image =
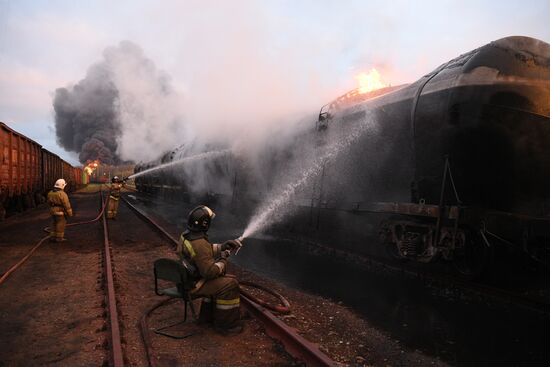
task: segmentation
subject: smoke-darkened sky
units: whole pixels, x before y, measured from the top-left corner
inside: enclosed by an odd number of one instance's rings
[[[69,90],[85,79],[91,67],[104,59],[105,50],[127,40],[136,45],[153,65],[155,72],[149,83],[136,84],[129,74],[119,73],[117,83],[128,91],[122,101],[130,112],[122,117],[136,122],[137,130],[125,132],[127,141],[114,142],[119,153],[128,156],[142,153],[129,143],[155,135],[155,123],[159,123],[160,137],[177,128],[180,115],[204,133],[248,131],[284,118],[318,110],[321,105],[355,86],[355,74],[377,67],[386,83],[395,84],[412,81],[454,56],[499,38],[511,35],[526,35],[550,42],[550,29],[547,25],[550,5],[547,0],[529,1],[284,1],[99,1],[86,3],[70,1],[20,1],[0,0],[0,120],[76,164],[79,154],[65,152],[57,143],[53,99],[58,88]],[[153,81],[161,74],[175,93],[161,102],[163,109],[155,109],[159,99],[147,97],[157,90]],[[152,152],[174,143],[152,140]]]

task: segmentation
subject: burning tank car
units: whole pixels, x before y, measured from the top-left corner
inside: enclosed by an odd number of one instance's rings
[[[378,253],[373,241],[377,236],[391,256],[421,262],[432,262],[439,259],[452,263],[461,274],[468,277],[479,276],[487,266],[496,247],[522,252],[534,261],[549,264],[550,253],[550,45],[535,39],[524,37],[508,37],[493,42],[451,60],[412,84],[381,89],[363,94],[353,91],[337,99],[321,109],[315,128],[297,133],[294,139],[271,143],[252,160],[237,155],[212,164],[218,168],[202,169],[211,173],[208,191],[230,199],[218,204],[217,211],[238,207],[241,213],[253,214],[266,192],[297,179],[311,166],[320,166],[305,186],[297,189],[293,198],[294,214],[271,230],[343,250],[371,255]],[[175,183],[181,191],[200,193],[189,184],[189,175],[176,177],[168,172],[169,177],[143,176],[138,188],[144,191],[165,182]],[[334,154],[323,154],[334,147],[342,147]]]

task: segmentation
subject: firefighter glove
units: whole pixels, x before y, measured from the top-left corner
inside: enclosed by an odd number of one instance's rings
[[[232,251],[237,249],[242,246],[241,245],[238,241],[234,240],[228,240],[223,243],[221,249],[223,250],[227,250]]]
[[[222,251],[221,251],[220,255],[222,259],[227,259],[231,255],[230,250],[224,250]]]

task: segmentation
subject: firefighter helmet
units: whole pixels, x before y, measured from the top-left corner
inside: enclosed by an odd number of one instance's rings
[[[63,178],[59,179],[55,182],[54,187],[55,188],[64,189],[65,185],[66,187],[66,182]]]
[[[113,183],[118,183],[120,180],[118,176],[114,176],[111,181]]]
[[[199,232],[206,232],[209,228],[211,221],[215,216],[215,213],[207,206],[202,205],[197,207],[190,211],[187,222],[187,227],[190,231]]]

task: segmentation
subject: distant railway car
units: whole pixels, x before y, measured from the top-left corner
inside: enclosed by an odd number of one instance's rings
[[[63,168],[61,162],[61,158],[55,154],[45,149],[42,149],[42,191],[44,192],[53,187],[57,179],[62,177],[63,173]]]
[[[9,206],[24,207],[32,207],[36,205],[35,198],[35,194],[41,191],[41,146],[37,143],[23,135],[13,130],[0,121],[0,154],[1,158],[0,165],[0,218],[4,216],[4,208]]]
[[[74,169],[73,167],[74,181],[76,185],[76,188],[81,187],[83,183],[83,172],[82,168],[76,167]]]
[[[68,192],[76,190],[77,188],[75,173],[74,167],[67,162],[63,160],[61,160],[62,170],[62,174],[61,178],[65,179],[65,180],[67,184],[66,189]]]
[[[43,148],[40,144],[8,127],[5,123],[0,122],[0,221],[6,215],[6,211],[20,211],[31,208],[44,201],[44,196],[53,186],[56,180],[60,178],[65,178],[68,184],[67,191],[75,190],[82,181],[81,169],[73,167],[55,154]]]

